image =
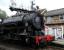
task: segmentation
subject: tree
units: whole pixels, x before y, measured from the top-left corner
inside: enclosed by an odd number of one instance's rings
[[[6,16],[6,12],[0,9],[0,19],[2,19],[6,18],[7,14]]]

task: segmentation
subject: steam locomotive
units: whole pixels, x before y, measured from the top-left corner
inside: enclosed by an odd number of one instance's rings
[[[46,38],[44,31],[44,20],[43,15],[40,14],[41,11],[30,11],[22,9],[10,7],[11,12],[12,11],[16,11],[19,12],[19,13],[11,17],[4,19],[0,22],[0,38],[3,39],[9,39],[18,40],[22,40],[23,42],[29,44],[27,43],[32,44],[37,44],[38,45],[42,42],[45,42],[46,41],[45,36]],[[43,10],[42,9],[42,11],[43,11]],[[44,44],[45,43],[43,43],[43,44]]]

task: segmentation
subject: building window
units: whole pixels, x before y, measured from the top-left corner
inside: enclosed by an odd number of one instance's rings
[[[52,21],[52,17],[47,17],[47,23],[50,23]]]
[[[64,15],[59,15],[60,19],[64,20]]]

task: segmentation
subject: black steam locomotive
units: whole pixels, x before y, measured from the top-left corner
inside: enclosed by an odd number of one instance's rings
[[[39,43],[40,40],[38,39],[43,39],[40,37],[44,36],[44,20],[42,15],[40,15],[38,11],[30,11],[22,9],[10,7],[11,12],[12,11],[15,11],[20,12],[15,15],[11,17],[4,19],[0,22],[0,38],[3,39],[9,39],[18,40],[22,40],[24,42],[32,44],[33,43]],[[42,30],[43,30],[43,31],[42,32]]]

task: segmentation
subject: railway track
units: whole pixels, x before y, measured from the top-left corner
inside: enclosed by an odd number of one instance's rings
[[[0,50],[29,50],[27,49],[32,50],[32,48],[29,48],[22,44],[21,43],[20,41],[19,44],[17,40],[17,42],[13,41],[0,41]]]
[[[51,47],[40,48],[34,49],[36,48],[32,48],[28,46],[23,45],[21,42],[15,41],[17,42],[13,41],[0,41],[0,50],[64,50],[64,48],[60,47],[53,46]]]

